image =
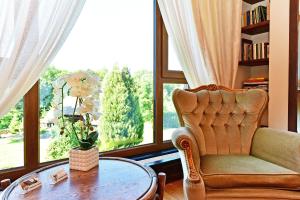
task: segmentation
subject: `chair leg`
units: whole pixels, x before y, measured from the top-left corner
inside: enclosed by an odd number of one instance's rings
[[[157,193],[158,193],[157,199],[159,200],[163,200],[165,187],[166,178],[166,174],[162,172],[161,171],[158,175],[158,189]]]

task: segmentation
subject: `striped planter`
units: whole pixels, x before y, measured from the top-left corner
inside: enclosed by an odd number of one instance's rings
[[[99,160],[99,151],[97,147],[94,147],[88,150],[72,149],[71,149],[69,153],[69,161],[70,169],[78,170],[83,171],[87,171],[97,166],[98,166]]]

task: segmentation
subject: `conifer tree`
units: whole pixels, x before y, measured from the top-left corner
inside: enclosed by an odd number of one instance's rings
[[[113,70],[106,75],[103,85],[103,97],[101,101],[102,107],[101,105],[102,113],[100,127],[100,150],[109,150],[118,148],[123,147],[127,147],[132,146],[141,142],[143,138],[143,132],[144,124],[142,116],[140,110],[138,98],[136,94],[136,88],[135,83],[129,71],[126,67],[121,70],[116,66]]]

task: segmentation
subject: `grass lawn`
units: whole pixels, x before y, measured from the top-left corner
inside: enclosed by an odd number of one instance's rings
[[[4,138],[0,138],[0,170],[5,169],[17,167],[24,166],[24,148],[23,137],[21,136],[12,136],[14,137]],[[41,139],[40,142],[41,153],[40,151],[41,157],[41,162],[46,161],[46,158],[47,148],[49,144],[51,139],[49,138],[47,139]]]
[[[23,137],[19,136],[18,138],[0,138],[0,169],[4,169],[16,167],[24,166],[24,148]]]

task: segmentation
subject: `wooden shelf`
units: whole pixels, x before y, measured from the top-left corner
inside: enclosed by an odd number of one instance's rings
[[[239,61],[239,65],[242,66],[256,66],[269,65],[269,59],[259,59],[255,60],[241,61]]]
[[[245,2],[250,4],[254,4],[265,0],[242,0]]]
[[[253,35],[262,33],[269,32],[269,20],[268,20],[255,24],[250,25],[243,27],[242,28],[242,33],[249,34],[249,35]]]

